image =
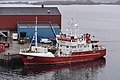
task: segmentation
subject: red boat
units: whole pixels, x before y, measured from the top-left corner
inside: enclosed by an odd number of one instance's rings
[[[77,37],[75,33],[75,36],[68,35],[64,35],[60,34],[61,35],[56,35],[54,30],[51,25],[51,28],[52,30],[55,35],[56,39],[56,43],[57,42],[55,46],[49,46],[51,47],[43,46],[38,46],[37,43],[37,23],[36,21],[35,36],[36,36],[35,39],[35,46],[30,46],[28,49],[20,50],[19,54],[20,54],[23,61],[25,65],[30,65],[47,64],[52,64],[67,63],[83,61],[93,60],[101,57],[105,56],[106,52],[106,48],[103,46],[99,44],[99,42],[92,40],[91,39],[91,35],[87,33],[88,34],[83,34],[83,35],[79,37],[79,36]],[[77,26],[77,24],[74,25]]]
[[[0,45],[0,52],[6,51],[5,50],[5,45],[1,44]]]
[[[9,43],[6,41],[0,41],[0,44],[2,44],[6,47],[9,47]]]

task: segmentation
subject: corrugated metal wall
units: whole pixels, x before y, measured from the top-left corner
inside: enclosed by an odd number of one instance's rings
[[[17,22],[34,22],[35,21],[35,17],[39,18],[38,19],[38,21],[48,22],[46,21],[50,20],[48,21],[52,21],[56,22],[61,28],[61,15],[48,15],[50,16],[46,15],[0,15],[0,30],[16,30],[17,28]]]
[[[49,28],[40,28],[36,29],[38,30],[38,40],[39,42],[41,38],[46,38],[50,39],[51,38],[55,38],[55,37],[51,29]],[[26,37],[29,37],[30,38],[30,42],[31,41],[33,37],[35,32],[35,28],[19,28],[18,26],[18,32],[19,38],[21,36],[20,33],[22,32],[26,32]],[[58,34],[60,33],[60,28],[58,27],[54,28],[54,29],[57,35]]]

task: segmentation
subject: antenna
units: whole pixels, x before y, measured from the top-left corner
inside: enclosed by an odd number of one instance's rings
[[[36,22],[35,33],[35,45],[37,48],[37,16],[36,18]]]
[[[75,30],[75,37],[77,37],[77,29],[78,25],[76,24],[74,24]]]

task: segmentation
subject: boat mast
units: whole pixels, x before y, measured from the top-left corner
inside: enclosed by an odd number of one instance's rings
[[[51,14],[50,10],[47,11],[48,15],[48,22],[52,31],[54,36],[55,36],[56,41],[58,44],[58,39],[56,38],[56,34],[54,29],[53,28],[51,21],[49,21],[50,19],[49,18],[50,12]]]
[[[36,18],[36,22],[35,33],[35,45],[37,48],[37,16]]]
[[[50,27],[55,37],[57,44],[58,42],[58,40],[56,36],[55,30],[54,30],[51,22],[49,22]]]

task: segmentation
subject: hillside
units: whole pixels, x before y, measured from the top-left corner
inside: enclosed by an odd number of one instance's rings
[[[65,5],[78,4],[96,4],[90,0],[27,0],[21,1],[23,0],[19,1],[21,0],[7,0],[5,1],[0,1],[1,4],[32,4],[36,5],[39,4],[37,5],[41,4],[52,5]]]
[[[85,4],[90,5],[103,4],[107,4],[116,5],[120,5],[120,0],[118,1],[106,1],[105,3],[105,0],[99,1],[100,2],[93,0],[0,0],[0,4],[28,4],[39,5],[43,4],[48,5],[67,5],[78,4],[87,5]]]
[[[119,4],[120,6],[120,0],[116,2],[115,3],[115,4]]]

